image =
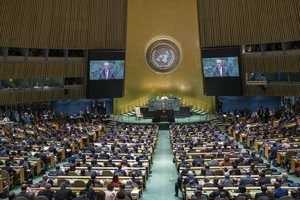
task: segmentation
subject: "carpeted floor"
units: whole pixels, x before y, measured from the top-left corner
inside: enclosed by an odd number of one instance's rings
[[[117,115],[113,115],[112,117],[114,121],[116,121],[124,123],[139,124],[153,124],[152,119],[145,118],[141,119],[136,119],[135,114],[131,113],[132,114]],[[195,123],[212,120],[217,118],[215,115],[211,114],[205,114],[203,115],[192,113],[193,114],[189,117],[185,117],[175,118],[175,123]],[[170,122],[160,122],[160,124],[167,124]]]
[[[165,200],[180,199],[174,196],[175,192],[174,191],[174,185],[177,178],[177,173],[175,165],[172,161],[173,155],[169,137],[169,130],[160,130],[159,133],[157,147],[155,151],[152,169],[152,175],[149,179],[147,183],[147,187],[141,200]]]

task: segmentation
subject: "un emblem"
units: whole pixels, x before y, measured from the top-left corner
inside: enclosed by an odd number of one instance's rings
[[[180,55],[180,50],[178,47],[171,39],[163,38],[164,39],[160,39],[156,40],[149,45],[146,51],[146,61],[150,68],[156,72],[161,73],[169,73],[175,70],[179,64],[181,53]]]

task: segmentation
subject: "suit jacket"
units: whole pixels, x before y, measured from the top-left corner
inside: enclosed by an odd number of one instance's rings
[[[229,194],[228,190],[223,190],[225,189],[221,190],[218,189],[209,194],[209,197],[214,198],[218,197],[222,191],[223,193],[224,191],[224,193],[226,197],[230,197],[230,192]]]
[[[69,200],[76,197],[76,194],[71,191],[72,190],[66,189],[61,189],[57,191],[55,195],[56,196],[58,196],[62,198],[62,199],[66,199]]]
[[[95,192],[92,188],[88,188],[87,190],[86,188],[86,196],[89,200],[93,200],[94,198]]]
[[[53,200],[52,199],[54,195],[54,192],[50,190],[41,190],[43,191],[39,191],[37,196],[46,196],[49,200]]]
[[[34,194],[33,193],[25,192],[21,191],[17,196],[16,194],[16,198],[19,197],[25,197],[30,200],[33,200],[34,198]]]
[[[230,73],[228,68],[224,66],[222,66],[222,76],[221,75],[217,67],[214,67],[212,70],[211,76],[214,77],[218,77],[230,76]]]
[[[263,179],[259,180],[259,185],[271,184],[270,178],[268,177],[264,177]]]
[[[255,185],[255,181],[256,181],[254,178],[250,177],[244,177],[240,179],[240,185],[246,185],[250,184]]]
[[[262,196],[268,196],[267,193],[268,192],[260,192],[255,194],[255,199],[256,199]]]
[[[288,190],[286,189],[280,188],[278,188],[274,190],[274,197],[279,199],[280,197],[284,196],[288,196]]]
[[[115,74],[113,69],[111,67],[108,72],[108,79],[111,79],[115,78]],[[99,75],[99,79],[106,79],[105,74],[105,70],[104,69],[100,71]]]
[[[72,199],[74,200],[87,200],[89,199],[81,196],[79,197]]]

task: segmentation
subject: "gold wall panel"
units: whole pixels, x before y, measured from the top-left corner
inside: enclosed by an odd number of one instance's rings
[[[299,72],[300,70],[300,57],[298,56],[279,56],[275,57],[264,57],[248,58],[244,58],[242,59],[242,63],[243,71],[246,72],[250,73],[255,72]]]
[[[126,28],[126,22],[127,0],[37,0],[0,0],[0,41],[1,47],[11,47],[57,49],[97,49],[102,48],[106,49],[110,48],[121,49],[125,48]]]
[[[300,33],[299,29],[300,25],[300,0],[198,0],[199,20],[200,28],[201,47],[234,45],[255,44],[261,44],[277,42],[296,41],[300,39]]]
[[[300,86],[298,85],[268,85],[266,86],[245,86],[244,89],[244,96],[300,96]]]
[[[37,78],[42,77],[40,78],[51,77],[81,77],[86,78],[87,70],[87,66],[86,62],[78,63],[74,62],[74,63],[70,62],[66,63],[66,62],[49,63],[45,62],[26,62],[20,63],[8,62],[6,63],[0,63],[1,79],[11,79],[9,78],[16,79]]]
[[[203,96],[203,86],[200,49],[199,44],[199,31],[197,13],[197,0],[191,0],[131,0],[128,1],[126,53],[125,98],[116,99],[114,102],[115,113],[122,113],[130,111],[136,106],[142,106],[147,104],[148,99],[160,96],[165,93],[167,95],[172,94],[177,97],[182,98],[182,103],[188,105],[204,110],[212,110],[214,105],[214,98]],[[182,60],[180,65],[174,72],[167,74],[158,74],[154,72],[147,66],[145,56],[145,49],[149,41],[156,37],[170,37],[176,40],[180,45],[182,52]]]
[[[76,99],[85,98],[85,90],[83,89],[76,89],[72,90],[72,89],[68,90],[68,94],[65,94],[65,93],[64,89],[61,89],[57,90],[42,90],[22,91],[7,92],[0,93],[0,105],[4,105],[5,104],[10,105],[23,103],[42,102],[59,100]]]

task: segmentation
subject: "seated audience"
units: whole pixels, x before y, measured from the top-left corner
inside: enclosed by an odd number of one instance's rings
[[[209,197],[214,199],[215,198],[219,196],[220,196],[221,193],[224,193],[225,196],[229,198],[230,196],[230,194],[227,189],[226,191],[223,186],[224,185],[219,184],[221,185],[218,185],[218,189],[214,191],[209,194]]]
[[[28,199],[29,200],[34,200],[34,193],[28,192],[27,189],[27,185],[25,184],[24,183],[21,187],[21,191],[16,195],[16,199],[18,197],[24,197]]]
[[[67,185],[65,182],[61,183],[60,188],[60,189],[56,191],[55,195],[55,199],[65,199],[70,200],[68,199],[76,198],[76,194],[69,189],[67,189]]]
[[[240,185],[255,185],[256,180],[253,178],[251,176],[250,172],[246,172],[246,177],[244,177],[240,178]]]
[[[54,196],[54,191],[51,190],[51,184],[47,183],[46,182],[45,189],[38,192],[37,196],[45,196],[49,199],[47,200],[52,200],[52,199]]]
[[[255,199],[256,199],[263,196],[268,196],[267,191],[267,186],[266,185],[262,185],[261,188],[261,192],[257,192],[255,195]]]

